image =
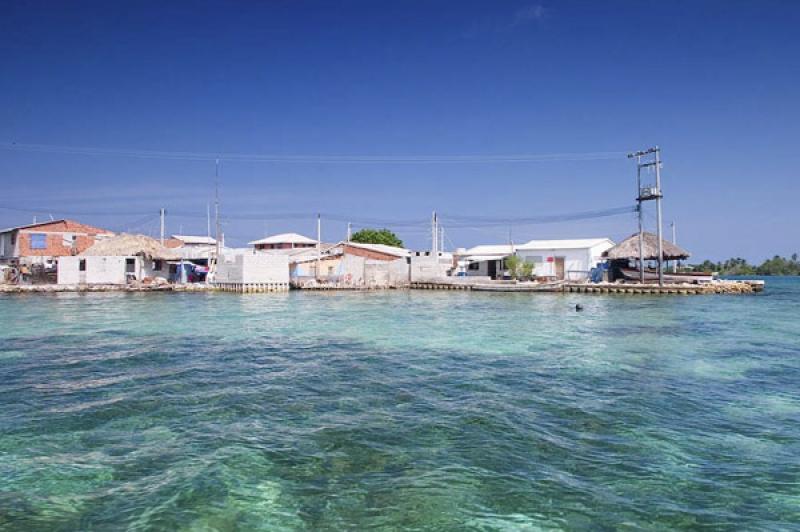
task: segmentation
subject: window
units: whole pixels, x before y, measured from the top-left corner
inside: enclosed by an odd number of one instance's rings
[[[481,269],[480,268],[480,263],[478,262],[471,262],[470,264],[469,262],[468,269],[474,271]]]
[[[39,250],[47,248],[46,234],[34,233],[30,233],[30,249],[35,249]]]
[[[126,273],[135,273],[135,259],[131,258],[127,258],[126,261],[126,265],[125,269]]]
[[[163,261],[159,260],[155,260],[153,263],[153,270],[156,271],[162,271],[163,267]]]
[[[86,260],[84,259],[80,259],[79,262],[79,271],[81,272],[85,272],[86,270]]]

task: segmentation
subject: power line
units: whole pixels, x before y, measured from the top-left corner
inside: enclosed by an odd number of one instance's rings
[[[489,163],[522,163],[588,161],[624,159],[626,152],[617,151],[571,153],[482,155],[478,154],[454,155],[318,155],[312,154],[298,155],[227,153],[125,149],[114,149],[43,144],[30,144],[11,142],[0,142],[0,149],[12,151],[92,156],[119,157],[191,161],[214,161],[218,160],[248,162],[281,163],[407,163],[427,164],[432,163],[466,164]]]
[[[448,228],[458,229],[489,228],[499,226],[522,226],[596,219],[628,214],[636,212],[636,206],[622,206],[608,209],[537,216],[501,217],[487,217],[446,214],[438,217],[446,221]],[[342,214],[324,212],[319,214],[326,221],[349,223],[356,227],[382,227],[409,230],[423,229],[430,226],[430,221],[423,218],[399,220],[372,218],[360,218]],[[39,206],[12,206],[0,204],[0,210],[29,213],[55,213],[62,216],[140,216],[147,220],[159,217],[157,209],[134,212],[110,211],[67,211]],[[224,215],[225,222],[238,221],[265,221],[314,220],[317,214],[299,212],[279,213],[261,213],[255,212]],[[190,211],[170,210],[170,216],[174,218],[207,219],[208,213]]]
[[[625,206],[608,209],[551,215],[524,217],[504,217],[500,218],[467,216],[461,215],[442,215],[442,217],[448,220],[448,227],[454,227],[479,226],[486,227],[502,225],[530,225],[582,220],[601,218],[614,216],[631,213],[636,211],[636,206]]]

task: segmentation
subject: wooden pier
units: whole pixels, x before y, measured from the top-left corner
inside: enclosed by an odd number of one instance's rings
[[[518,284],[508,283],[476,283],[437,281],[415,282],[410,284],[410,289],[429,290],[468,290],[472,291],[528,293],[535,292],[562,293],[601,294],[656,295],[696,295],[719,294],[752,294],[764,291],[764,281],[752,280],[721,280],[713,282],[700,284],[668,284],[661,286],[654,284],[622,283],[559,283],[538,285],[523,283]]]
[[[288,292],[290,288],[289,283],[275,282],[277,283],[214,283],[213,288],[219,291],[242,293],[256,293],[279,292]]]

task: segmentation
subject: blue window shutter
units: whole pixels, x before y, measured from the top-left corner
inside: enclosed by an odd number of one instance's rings
[[[47,249],[46,235],[42,234],[32,233],[30,236],[30,249]]]

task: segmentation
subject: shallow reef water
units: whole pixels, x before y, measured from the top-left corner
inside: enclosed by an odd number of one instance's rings
[[[800,279],[769,279],[765,293],[752,296],[647,296],[393,291],[362,293],[229,294],[225,293],[69,294],[0,295],[0,530],[329,530],[752,529],[800,529]]]

